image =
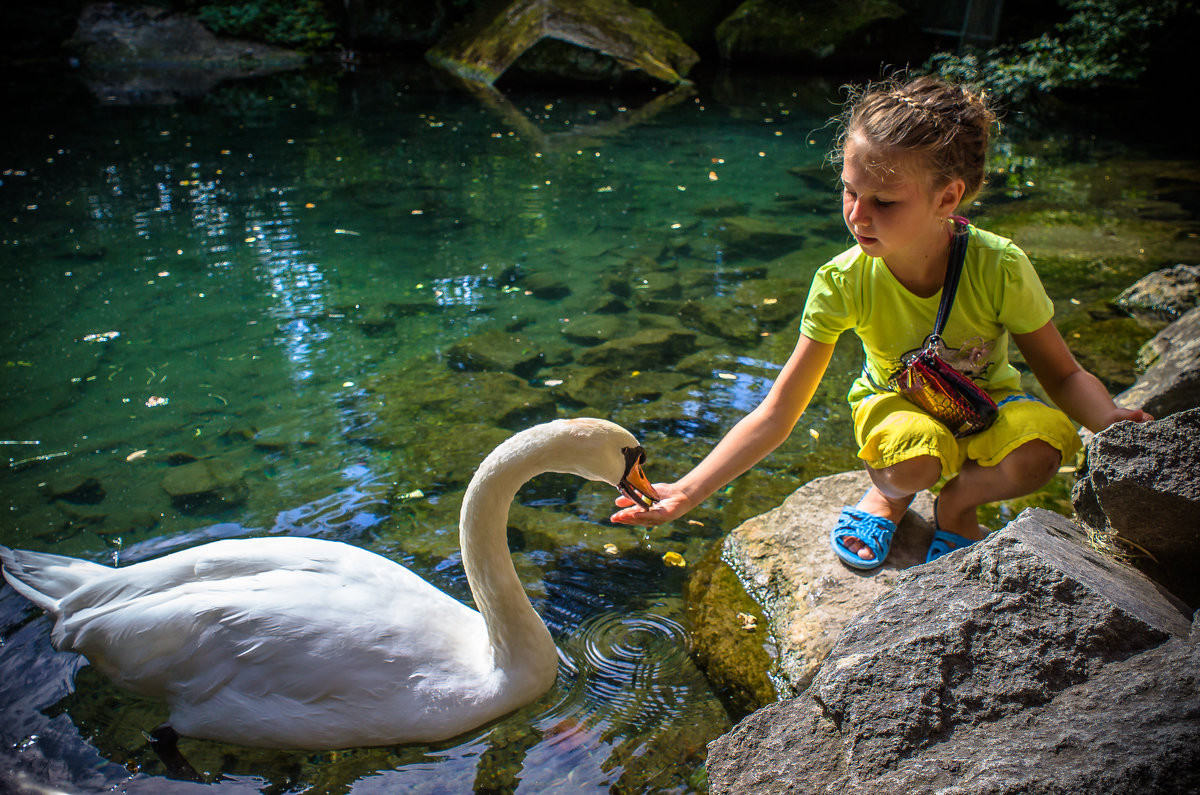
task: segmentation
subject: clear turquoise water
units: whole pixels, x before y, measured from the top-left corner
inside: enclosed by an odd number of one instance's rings
[[[422,67],[292,75],[236,84],[171,105],[134,106],[50,87],[17,92],[25,121],[5,133],[0,191],[0,368],[2,543],[122,564],[229,535],[300,534],[347,541],[393,556],[448,592],[470,599],[455,546],[458,499],[474,465],[507,433],[549,415],[595,414],[617,419],[643,438],[656,480],[679,475],[764,394],[793,342],[794,315],[768,316],[763,308],[802,299],[811,271],[846,245],[829,170],[822,171],[836,84],[811,80],[717,80],[686,96],[557,94],[514,90],[502,109],[440,85]],[[225,792],[702,792],[705,743],[730,727],[730,717],[692,662],[681,590],[688,570],[663,561],[669,551],[693,563],[737,521],[771,507],[806,479],[855,466],[842,396],[859,362],[848,340],[800,430],[774,457],[677,527],[648,531],[606,526],[612,493],[560,477],[538,478],[520,493],[509,531],[517,569],[561,647],[560,681],[548,695],[508,718],[442,745],[312,754],[265,752],[185,739],[182,751]],[[141,735],[166,716],[161,706],[123,693],[48,643],[49,623],[7,588],[0,591],[0,746],[4,769],[75,791],[181,792],[192,786],[168,782]],[[646,328],[679,328],[687,299],[723,305],[729,327],[706,328],[676,360],[624,362],[590,392],[570,391],[586,345],[565,332],[604,317],[624,336]],[[214,461],[231,476],[226,499],[173,500],[162,486],[171,471],[195,461]],[[502,382],[465,370],[455,345],[468,341],[522,361]],[[727,230],[730,215],[784,228],[740,244]],[[531,394],[529,414],[499,414]],[[750,301],[738,289],[750,281],[764,290]]]

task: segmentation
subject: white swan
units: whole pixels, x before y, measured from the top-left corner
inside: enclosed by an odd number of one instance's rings
[[[379,555],[340,542],[280,537],[220,541],[117,569],[69,557],[0,548],[5,577],[19,593],[52,614],[54,647],[80,653],[121,687],[165,700],[170,708],[169,726],[179,734],[262,747],[323,749],[442,740],[470,730],[530,702],[553,686],[558,659],[549,631],[531,605],[516,574],[505,539],[508,508],[521,484],[543,471],[566,472],[611,484],[646,506],[657,497],[642,471],[644,453],[632,434],[602,419],[550,421],[517,434],[495,449],[481,464],[465,493],[459,522],[462,559],[479,613],[448,596],[403,567]]]

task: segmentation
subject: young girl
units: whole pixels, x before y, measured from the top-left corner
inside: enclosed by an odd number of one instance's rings
[[[957,439],[945,425],[886,387],[905,353],[920,348],[933,328],[949,258],[956,208],[973,198],[983,185],[989,132],[995,118],[979,94],[925,76],[907,83],[891,82],[870,87],[844,112],[836,160],[842,164],[842,216],[857,244],[822,267],[813,278],[796,346],[765,400],[735,426],[699,465],[675,483],[656,485],[662,500],[645,510],[619,497],[614,522],[652,526],[677,518],[762,459],[789,435],[815,392],[841,332],[852,329],[862,340],[866,364],[848,394],[859,451],[873,484],[855,507],[845,507],[830,535],[833,550],[847,564],[864,570],[881,566],[888,553],[891,537],[916,493],[948,477],[934,504],[935,534],[928,561],[984,537],[975,512],[980,505],[1027,494],[1044,486],[1080,445],[1069,417],[1096,432],[1119,420],[1150,421],[1145,411],[1118,408],[1100,381],[1079,367],[1052,321],[1053,307],[1026,255],[1010,241],[972,226],[962,274],[945,332],[943,356],[990,393],[1000,408],[996,421],[983,432]],[[1067,414],[1021,391],[1019,373],[1008,360],[1009,334],[1048,395]]]

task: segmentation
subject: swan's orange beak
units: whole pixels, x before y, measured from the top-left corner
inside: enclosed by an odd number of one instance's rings
[[[645,453],[641,445],[633,448],[625,448],[626,466],[625,472],[617,487],[622,494],[644,509],[648,509],[660,498],[650,483],[643,470],[642,466],[645,460]]]

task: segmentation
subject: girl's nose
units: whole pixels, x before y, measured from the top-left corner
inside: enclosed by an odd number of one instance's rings
[[[847,220],[853,224],[859,225],[863,225],[867,217],[863,202],[857,201],[852,201],[847,216]]]

